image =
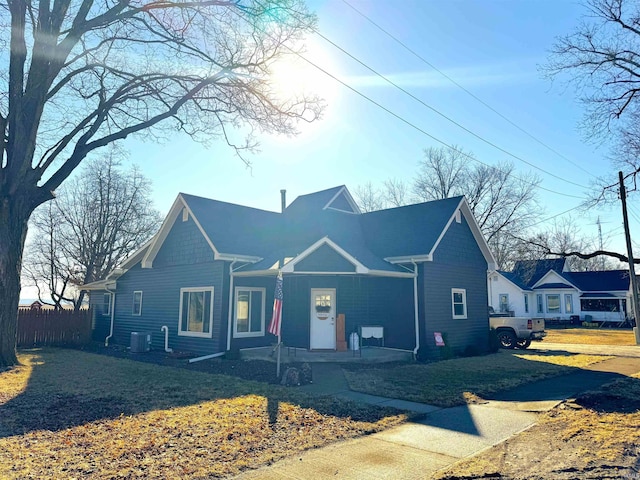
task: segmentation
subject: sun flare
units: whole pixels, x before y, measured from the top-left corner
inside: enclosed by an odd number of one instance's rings
[[[307,41],[305,51],[299,56],[292,54],[284,56],[272,65],[270,81],[274,94],[282,100],[291,100],[305,96],[313,96],[321,98],[329,107],[333,102],[337,94],[337,83],[320,69],[333,73],[335,69],[331,58],[323,48],[313,41]]]

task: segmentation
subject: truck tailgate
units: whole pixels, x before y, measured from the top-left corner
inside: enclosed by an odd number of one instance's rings
[[[545,322],[544,318],[532,318],[532,332],[540,332],[544,331],[545,327]]]

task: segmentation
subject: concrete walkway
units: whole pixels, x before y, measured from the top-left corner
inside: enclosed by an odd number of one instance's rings
[[[300,388],[311,394],[334,395],[338,397],[363,403],[393,407],[426,414],[421,420],[404,424],[376,434],[338,443],[299,454],[258,470],[248,472],[236,478],[245,479],[313,479],[321,478],[356,479],[424,479],[455,462],[501,442],[536,423],[539,412],[549,410],[562,401],[574,397],[578,394],[625,376],[640,372],[640,358],[626,357],[615,357],[608,360],[566,375],[536,382],[496,395],[485,404],[445,408],[369,395],[349,391],[340,367],[332,363],[313,365],[314,383]]]

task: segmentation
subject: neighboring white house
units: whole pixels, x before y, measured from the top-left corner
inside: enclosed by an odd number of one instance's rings
[[[570,272],[565,259],[552,259],[550,260],[524,261],[516,262],[511,272],[499,271],[490,272],[488,278],[489,305],[497,312],[512,312],[516,316],[542,317],[546,319],[557,319],[568,320],[573,316],[578,316],[579,320],[588,320],[610,322],[624,322],[627,317],[627,305],[630,301],[629,272],[625,270]]]

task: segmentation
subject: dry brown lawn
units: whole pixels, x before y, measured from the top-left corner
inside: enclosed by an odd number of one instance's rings
[[[540,345],[544,346],[544,343],[581,344],[600,345],[635,345],[635,338],[632,330],[626,329],[590,328],[570,328],[566,329],[547,329],[547,335],[544,340]]]
[[[530,429],[478,455],[454,465],[436,476],[441,479],[465,479],[488,478],[513,479],[567,479],[638,478],[640,468],[640,378],[636,375],[607,385],[597,391],[588,393],[571,402],[564,404],[542,416],[540,422]]]
[[[372,394],[447,407],[476,401],[478,397],[551,377],[568,373],[575,368],[580,368],[603,360],[607,358],[602,356],[549,352],[545,353],[503,350],[491,355],[454,359],[428,364],[419,364],[371,367],[364,367],[344,365],[345,374],[351,390]]]
[[[23,365],[0,373],[0,478],[212,478],[233,475],[245,469],[259,467],[303,450],[378,431],[405,421],[407,417],[397,410],[376,408],[324,397],[312,397],[290,388],[243,380],[231,376],[215,375],[147,364],[70,350],[43,349],[22,352],[19,358]]]

